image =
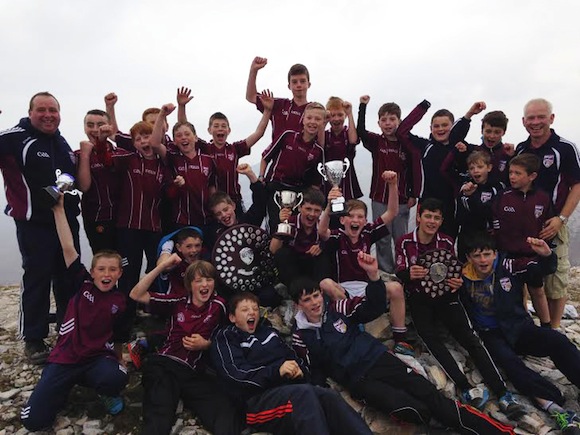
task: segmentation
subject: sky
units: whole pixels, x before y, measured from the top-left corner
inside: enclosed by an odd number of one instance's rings
[[[296,0],[292,1],[262,0],[180,1],[122,0],[78,1],[0,0],[0,111],[0,129],[9,128],[27,114],[29,98],[38,91],[50,91],[61,101],[61,131],[75,150],[84,137],[82,123],[86,110],[104,107],[103,97],[110,92],[118,94],[117,117],[120,129],[127,131],[139,120],[143,109],[174,101],[177,87],[191,87],[194,99],[188,106],[188,118],[194,123],[201,138],[209,139],[206,129],[209,116],[219,110],[228,116],[232,130],[229,142],[245,138],[254,131],[261,115],[244,97],[250,63],[255,56],[268,57],[268,65],[258,73],[257,89],[269,89],[278,97],[289,97],[286,72],[293,63],[304,63],[312,75],[309,100],[325,103],[333,94],[352,102],[356,111],[360,95],[371,95],[367,116],[367,129],[378,131],[376,113],[383,102],[395,101],[402,107],[403,116],[425,98],[432,103],[432,109],[447,108],[459,118],[475,101],[485,101],[489,110],[503,110],[510,120],[504,141],[517,144],[528,136],[521,124],[523,106],[530,98],[543,97],[553,102],[556,132],[574,142],[580,142],[580,125],[576,103],[580,101],[580,4],[577,0],[479,1],[454,0],[444,1]],[[270,136],[270,130],[244,161],[256,163]],[[467,139],[476,144],[480,139],[479,114]],[[412,132],[427,137],[430,113]],[[13,225],[1,230],[15,239]],[[0,197],[0,207],[4,207],[5,199]],[[170,124],[177,119],[173,113]]]

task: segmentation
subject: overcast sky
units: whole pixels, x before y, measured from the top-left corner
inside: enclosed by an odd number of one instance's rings
[[[292,63],[305,63],[311,74],[310,100],[325,103],[330,95],[338,95],[358,105],[359,95],[371,94],[367,125],[376,131],[376,111],[382,102],[397,101],[405,114],[424,98],[432,101],[433,109],[446,107],[460,117],[475,100],[486,100],[489,110],[503,109],[510,120],[506,140],[517,143],[527,136],[521,124],[522,106],[528,99],[541,96],[553,101],[558,133],[574,142],[580,141],[577,103],[580,99],[580,7],[577,1],[421,1],[406,2],[353,0],[237,1],[109,1],[90,2],[63,0],[49,2],[0,0],[0,53],[1,63],[0,128],[10,127],[26,114],[28,101],[34,92],[48,90],[60,100],[62,112],[61,131],[75,149],[83,138],[82,117],[88,109],[103,108],[103,95],[114,90],[119,96],[118,118],[121,129],[127,131],[145,108],[174,101],[177,86],[190,86],[195,97],[187,109],[202,138],[207,138],[207,121],[212,112],[222,111],[231,119],[231,141],[244,138],[253,131],[260,115],[245,99],[245,88],[250,61],[257,55],[268,58],[268,64],[258,75],[258,89],[270,88],[276,96],[288,96],[286,73]],[[266,143],[263,139],[249,160],[255,162]],[[479,141],[479,120],[467,139]],[[424,121],[414,132],[427,136],[429,127]]]

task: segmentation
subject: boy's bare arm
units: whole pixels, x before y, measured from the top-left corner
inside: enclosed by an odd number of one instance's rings
[[[167,150],[166,146],[163,144],[164,130],[164,126],[167,121],[167,116],[172,113],[175,109],[175,105],[169,103],[163,105],[156,119],[153,130],[150,140],[150,144],[156,154],[165,162],[166,158]]]
[[[321,239],[325,241],[329,239],[331,234],[330,227],[329,229],[330,222],[331,204],[332,200],[341,197],[342,195],[339,187],[333,187],[329,192],[327,198],[327,202],[326,207],[322,213],[320,219],[318,226],[318,232]]]
[[[247,85],[246,94],[246,98],[248,102],[255,104],[257,100],[257,95],[258,95],[256,82],[257,78],[258,71],[264,67],[267,63],[267,58],[255,57],[252,62],[250,69]]]
[[[106,112],[109,117],[109,122],[112,127],[113,134],[117,133],[119,130],[116,118],[115,106],[118,100],[118,98],[115,93],[111,92],[104,97]]]
[[[265,90],[256,97],[260,98],[264,107],[263,113],[259,123],[255,131],[251,135],[246,138],[246,142],[248,147],[252,147],[256,143],[262,138],[268,125],[270,117],[274,104],[273,94],[269,90]]]
[[[240,174],[246,175],[250,182],[250,184],[252,184],[258,181],[259,181],[258,178],[248,163],[242,163],[237,166],[236,171]]]
[[[162,261],[152,270],[140,279],[138,283],[134,286],[129,295],[134,300],[141,303],[148,304],[150,300],[149,288],[152,286],[155,280],[161,273],[174,267],[182,261],[178,254],[174,253]]]
[[[90,170],[90,157],[93,150],[93,144],[89,141],[80,141],[80,151],[78,155],[77,174],[77,179],[76,179],[78,187],[81,192],[86,193],[90,189],[92,182]]]
[[[77,259],[79,255],[74,245],[74,240],[66,215],[64,207],[64,194],[60,193],[58,201],[53,207],[53,211],[56,229],[63,252],[63,257],[67,268]]]
[[[358,141],[358,136],[357,132],[351,103],[347,101],[343,101],[343,107],[346,113],[348,121],[348,140],[349,144],[356,144]]]
[[[389,193],[388,197],[387,210],[381,216],[382,221],[387,224],[393,221],[398,214],[399,210],[398,185],[398,177],[396,172],[392,171],[383,171],[382,178],[388,183]]]
[[[370,96],[366,95],[360,96],[359,103],[358,121],[356,126],[357,130],[358,136],[364,141],[367,136],[365,119],[366,117],[366,110],[368,103],[370,100]],[[350,123],[349,127],[350,128]]]
[[[185,87],[177,88],[177,94],[176,99],[178,106],[178,113],[177,111],[178,122],[181,123],[187,122],[186,105],[194,98],[191,95],[191,90]]]

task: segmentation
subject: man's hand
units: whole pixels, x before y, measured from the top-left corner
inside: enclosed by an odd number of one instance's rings
[[[255,57],[252,62],[251,66],[251,70],[257,71],[261,69],[266,66],[267,62],[267,58],[257,57]]]
[[[191,96],[191,91],[188,87],[182,87],[177,89],[177,94],[176,99],[179,106],[184,106],[188,104],[193,98],[193,96]]]
[[[412,265],[409,270],[410,272],[410,279],[413,280],[423,279],[427,274],[428,273],[428,269],[424,267],[417,265]]]
[[[556,216],[549,219],[545,222],[544,227],[539,234],[539,238],[546,240],[550,240],[554,238],[557,234],[563,225],[562,220],[557,216]]]
[[[368,95],[364,95],[360,97],[359,102],[363,104],[368,104],[370,100],[370,96]]]
[[[295,379],[303,377],[303,373],[300,367],[296,361],[292,360],[286,360],[281,366],[279,370],[280,376],[291,379]]]
[[[198,334],[193,334],[189,336],[184,336],[182,339],[182,343],[184,348],[191,351],[205,350],[205,349],[209,348],[211,341],[207,340]]]
[[[104,96],[105,106],[108,107],[114,107],[118,100],[118,99],[117,95],[113,92],[111,92]]]
[[[306,254],[313,256],[317,256],[321,254],[322,252],[322,250],[319,244],[314,244],[316,245],[312,245],[306,252]]]
[[[539,238],[527,237],[526,241],[534,251],[539,255],[543,257],[548,257],[552,252],[551,248],[548,245],[545,240]]]
[[[357,255],[357,261],[360,267],[366,272],[368,277],[373,281],[377,281],[380,277],[378,270],[378,263],[376,258],[371,255],[366,253],[360,250]]]

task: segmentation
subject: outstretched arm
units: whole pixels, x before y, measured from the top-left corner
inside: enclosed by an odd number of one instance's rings
[[[255,104],[257,99],[258,94],[256,85],[257,75],[259,70],[266,66],[267,62],[266,58],[259,57],[255,57],[252,62],[250,69],[247,85],[246,94],[246,98],[248,102]]]
[[[169,103],[163,105],[157,117],[150,140],[150,145],[164,162],[166,158],[167,148],[163,145],[164,131],[164,127],[167,121],[167,116],[172,113],[175,109],[175,105]]]
[[[134,286],[129,295],[131,299],[141,303],[148,304],[150,300],[149,288],[152,286],[155,280],[161,273],[174,267],[182,261],[181,257],[176,253],[172,254],[161,262],[152,270],[139,280],[139,282]]]
[[[177,114],[179,123],[187,122],[186,105],[194,98],[191,95],[191,90],[185,87],[177,88],[177,94],[176,98],[178,106],[178,110]]]
[[[387,209],[381,216],[382,221],[386,224],[392,222],[399,212],[398,185],[398,177],[396,172],[392,171],[383,171],[382,176],[383,180],[387,181],[389,192],[388,198]]]
[[[93,150],[93,144],[89,141],[80,141],[80,151],[78,155],[77,170],[77,184],[81,192],[86,193],[90,189],[92,182],[90,170],[90,157]]]
[[[64,194],[59,193],[59,198],[57,203],[53,207],[53,211],[56,229],[63,252],[63,257],[67,268],[77,259],[79,255],[74,245],[74,240],[66,215],[64,207]]]
[[[343,107],[346,113],[348,121],[348,142],[353,145],[358,142],[358,137],[354,118],[352,108],[352,103],[345,101],[343,103]]]
[[[107,94],[104,98],[106,111],[109,117],[109,122],[112,127],[113,134],[119,131],[119,130],[116,118],[115,106],[118,100],[118,98],[114,92],[112,92]]]
[[[341,191],[339,187],[332,187],[329,192],[327,198],[327,202],[326,207],[321,216],[318,226],[318,232],[321,239],[325,241],[329,239],[331,235],[331,231],[329,227],[330,223],[331,204],[333,200],[342,196]]]

